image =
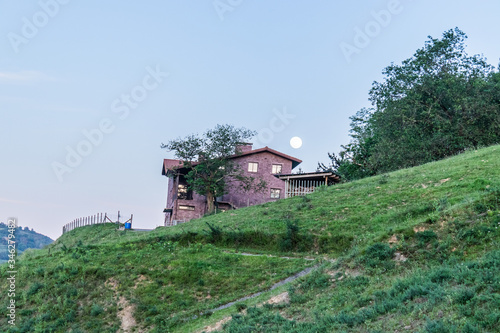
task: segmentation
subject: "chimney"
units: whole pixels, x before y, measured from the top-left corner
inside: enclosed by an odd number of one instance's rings
[[[235,149],[237,154],[240,153],[244,153],[252,150],[253,143],[239,143],[236,147]]]

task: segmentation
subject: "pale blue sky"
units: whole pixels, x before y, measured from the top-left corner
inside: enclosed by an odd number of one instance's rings
[[[468,53],[483,53],[491,65],[498,66],[500,55],[499,1],[320,1],[248,0],[158,1],[0,0],[0,150],[2,154],[0,169],[0,220],[18,216],[20,225],[28,226],[53,238],[58,237],[64,224],[75,218],[101,212],[134,214],[134,227],[153,228],[163,223],[167,179],[161,176],[161,159],[173,156],[159,148],[162,142],[211,128],[218,123],[229,123],[262,132],[257,148],[265,145],[302,159],[303,171],[314,171],[318,161],[327,162],[327,152],[338,151],[340,145],[348,142],[349,116],[369,104],[367,98],[372,82],[382,78],[381,70],[392,62],[398,63],[423,46],[427,36],[440,37],[445,30],[459,26],[468,36]],[[288,142],[292,136],[302,137],[304,145],[299,149],[292,149]],[[351,46],[358,51],[347,56],[341,49]],[[68,151],[79,151],[87,156],[68,157]],[[369,32],[365,39],[359,36],[358,30]]]

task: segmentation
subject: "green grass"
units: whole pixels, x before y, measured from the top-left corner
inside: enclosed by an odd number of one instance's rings
[[[23,323],[21,331],[31,332],[40,331],[55,332],[75,328],[91,331],[115,332],[120,326],[117,316],[119,297],[125,297],[135,308],[135,316],[139,325],[146,327],[155,327],[154,331],[161,332],[177,327],[205,312],[251,293],[267,289],[273,284],[303,269],[309,263],[299,259],[283,259],[265,256],[251,257],[225,252],[210,244],[195,244],[180,247],[177,243],[140,241],[132,242],[118,242],[102,244],[77,244],[43,256],[35,255],[22,257],[18,264],[18,281],[16,287],[19,295],[17,305],[20,310],[18,320]],[[80,233],[87,229],[89,236],[99,231],[111,238],[115,232],[113,225],[96,225],[79,229]]]
[[[174,227],[157,229],[147,234],[117,231],[114,225],[101,225],[78,228],[62,236],[47,249],[26,252],[18,262],[18,326],[9,330],[5,318],[0,319],[2,332],[116,332],[120,326],[118,316],[124,303],[132,306],[138,326],[152,332],[191,332],[232,314],[233,318],[223,329],[228,332],[486,332],[496,332],[500,323],[500,146],[493,146],[421,166],[322,189],[306,197],[298,197],[210,216]],[[314,272],[279,290],[289,293],[291,304],[255,307],[278,290],[213,314],[206,311],[246,295],[269,288],[272,284],[314,263],[300,259],[280,259],[280,255],[316,258],[321,264]],[[276,255],[253,257],[237,255],[236,250]],[[1,285],[0,293],[6,294],[5,285]],[[0,306],[6,306],[6,300],[1,299]]]

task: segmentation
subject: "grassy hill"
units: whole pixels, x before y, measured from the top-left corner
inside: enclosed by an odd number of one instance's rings
[[[418,167],[322,189],[306,197],[298,197],[210,216],[171,228],[160,228],[148,233],[118,231],[112,224],[79,228],[62,236],[46,249],[26,252],[18,261],[16,283],[17,326],[10,328],[4,315],[0,320],[1,331],[12,332],[201,332],[205,327],[224,319],[225,332],[499,332],[500,322],[500,146],[493,146]],[[259,291],[265,291],[273,284],[310,266],[315,266],[312,272],[291,283],[219,311],[210,311],[222,305]],[[285,302],[262,305],[268,299],[286,292]],[[2,298],[0,306],[5,309],[9,300]],[[266,255],[243,256],[242,251]],[[2,284],[0,292],[7,295],[6,285]],[[8,267],[2,266],[3,277]]]
[[[18,252],[21,253],[28,249],[37,249],[42,248],[47,245],[53,242],[53,240],[46,236],[38,233],[31,229],[31,230],[27,227],[17,227],[14,233]],[[9,234],[8,230],[8,225],[0,222],[0,237],[6,244]],[[5,246],[0,248],[0,264],[7,261],[9,253],[7,248],[9,247]]]

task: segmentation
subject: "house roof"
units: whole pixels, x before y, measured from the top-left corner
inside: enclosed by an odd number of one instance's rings
[[[274,176],[276,177],[283,180],[297,179],[304,180],[323,180],[326,178],[332,179],[335,182],[340,182],[340,177],[336,174],[335,173],[330,171],[325,171],[327,172],[312,172],[308,173],[290,174],[278,174]]]
[[[282,157],[291,161],[292,161],[292,169],[299,165],[302,161],[302,160],[296,158],[286,154],[280,152],[270,148],[266,146],[266,147],[253,150],[252,150],[231,156],[231,158],[238,158],[244,156],[256,154],[264,152],[268,152],[278,156]]]
[[[230,156],[230,158],[239,158],[245,156],[267,152],[281,157],[292,161],[292,169],[299,165],[303,161],[301,160],[286,154],[280,152],[270,148],[266,146],[267,147],[251,150]],[[164,159],[162,170],[162,175],[167,175],[167,172],[176,169],[183,167],[183,163],[181,160],[171,159]],[[196,162],[192,164],[196,166]]]
[[[162,171],[162,175],[167,175],[167,172],[170,170],[176,169],[183,166],[183,162],[181,160],[171,159],[164,159],[163,164]]]

